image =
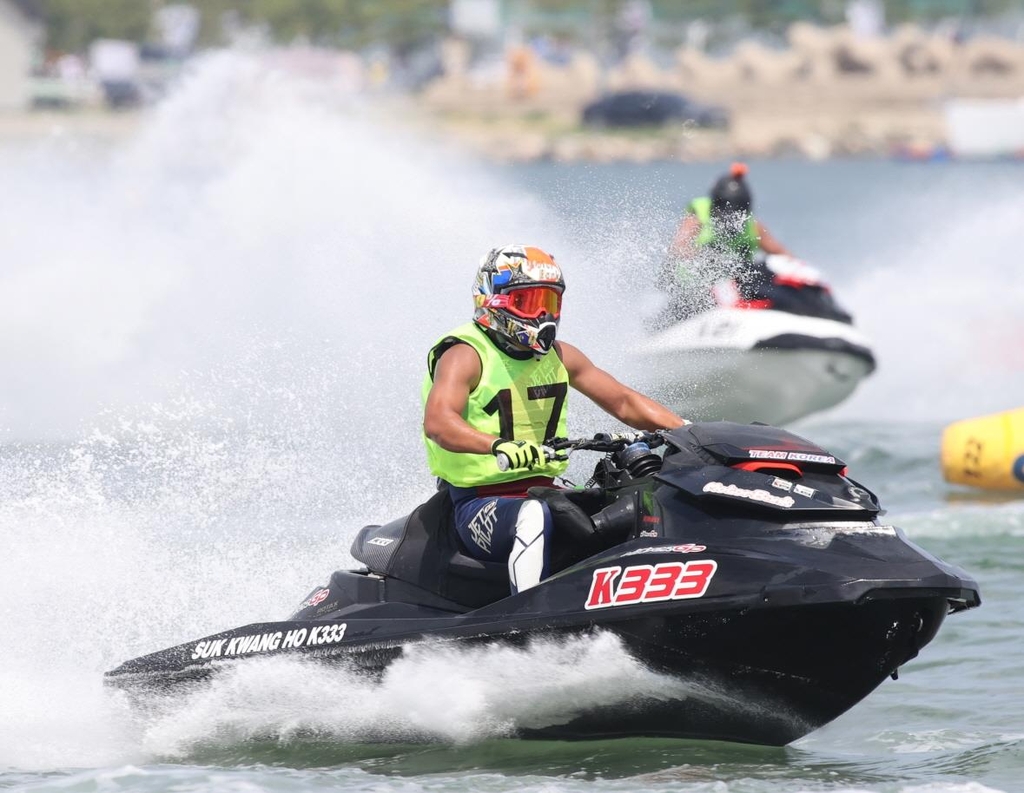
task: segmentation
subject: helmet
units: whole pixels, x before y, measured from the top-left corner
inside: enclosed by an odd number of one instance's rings
[[[744,178],[747,172],[747,166],[742,163],[733,163],[729,172],[718,179],[712,188],[710,196],[712,204],[712,211],[716,213],[731,212],[741,212],[749,215],[752,203],[751,195]]]
[[[473,291],[475,307],[474,320],[502,345],[513,350],[531,351],[536,355],[544,355],[550,350],[555,340],[565,282],[560,269],[551,255],[534,246],[507,245],[493,250],[483,257],[477,273]]]

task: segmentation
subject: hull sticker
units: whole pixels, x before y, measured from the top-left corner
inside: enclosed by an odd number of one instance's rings
[[[713,560],[697,560],[688,562],[666,562],[655,565],[614,566],[594,570],[585,610],[591,610],[616,606],[699,598],[705,594],[717,569],[717,562]]]
[[[315,606],[319,604],[329,596],[330,592],[330,588],[322,588],[314,593],[299,605],[299,610],[309,607]]]
[[[787,508],[793,506],[795,502],[791,496],[777,496],[766,490],[741,488],[733,484],[726,484],[716,481],[712,481],[705,484],[702,490],[706,493],[735,497]]]
[[[287,649],[335,644],[343,640],[347,629],[347,623],[329,623],[308,629],[304,628],[216,639],[202,640],[195,645],[190,656],[192,660],[206,660],[214,658],[229,657]]]
[[[621,554],[623,556],[629,556],[653,553],[701,553],[707,550],[707,546],[700,544],[687,543],[681,544],[646,547],[634,549]]]
[[[836,460],[833,456],[802,452],[790,452],[779,450],[766,450],[752,449],[747,451],[751,459],[766,459],[799,461],[832,464],[836,464]]]

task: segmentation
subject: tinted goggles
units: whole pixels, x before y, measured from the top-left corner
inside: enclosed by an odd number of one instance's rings
[[[562,295],[559,289],[548,286],[530,286],[514,288],[504,293],[491,296],[488,300],[486,305],[491,308],[502,308],[519,317],[530,319],[537,318],[544,314],[549,314],[557,318],[560,314]]]

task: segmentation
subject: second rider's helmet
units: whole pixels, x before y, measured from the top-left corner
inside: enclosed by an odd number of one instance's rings
[[[474,320],[500,343],[514,350],[530,351],[537,355],[544,355],[552,348],[556,335],[565,283],[560,269],[551,255],[534,246],[507,245],[492,250],[481,260],[473,290],[475,308]]]
[[[750,215],[752,203],[752,196],[745,179],[748,170],[746,165],[742,163],[733,163],[728,173],[719,178],[712,187],[710,195],[712,206],[712,212],[718,215],[726,215],[732,213],[738,213],[744,215]]]

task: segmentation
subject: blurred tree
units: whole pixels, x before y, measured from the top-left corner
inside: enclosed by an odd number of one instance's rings
[[[236,13],[234,8],[239,4],[231,0],[199,0],[192,3],[200,12],[200,29],[198,39],[200,46],[220,45],[224,43],[224,28],[225,22],[232,13]]]
[[[47,34],[47,46],[52,49],[71,52],[84,50],[90,42],[98,38],[112,38],[144,41],[149,34],[153,11],[156,5],[148,0],[36,0],[31,5],[45,26]]]
[[[288,43],[300,39],[327,46],[360,47],[379,42],[402,48],[420,40],[441,34],[447,27],[448,0],[376,0],[370,3],[363,0],[248,0],[244,2],[225,0],[197,0],[195,4],[203,14],[204,41],[209,42],[226,12],[235,12],[241,21],[251,24],[266,23],[274,40],[280,43]]]
[[[273,40],[283,44],[300,39],[327,46],[364,47],[378,42],[401,50],[443,34],[447,29],[450,0],[191,0],[201,15],[200,44],[211,45],[222,44],[225,14],[233,14],[242,24],[265,25]],[[106,37],[143,41],[150,35],[153,11],[165,4],[189,0],[15,0],[44,22],[50,48],[81,52],[93,39]],[[781,31],[790,23],[799,19],[822,23],[836,22],[835,5],[843,6],[843,0],[685,0],[648,0],[656,23],[682,24],[698,18],[713,22],[737,20],[747,29]],[[532,28],[526,33],[557,32],[580,40],[613,30],[618,14],[628,0],[502,0],[506,19],[529,20]],[[997,17],[1020,9],[1020,0],[885,0],[887,22],[911,21],[931,22],[941,18]]]
[[[377,42],[386,43],[401,50],[427,39],[433,38],[446,32],[448,27],[448,0],[389,0],[385,2],[366,3],[359,0],[349,0],[352,10],[340,32],[342,43],[348,46],[358,47]]]

